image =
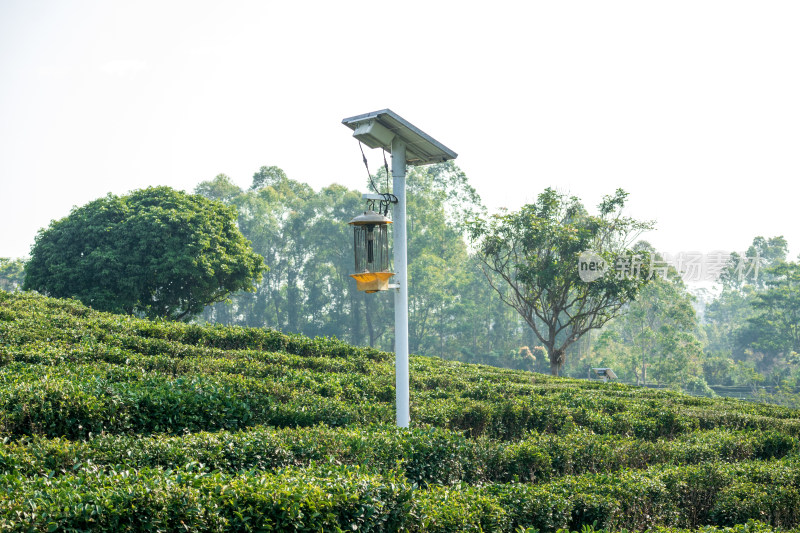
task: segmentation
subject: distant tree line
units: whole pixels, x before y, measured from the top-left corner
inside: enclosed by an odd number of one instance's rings
[[[253,293],[235,293],[227,302],[207,307],[201,318],[214,323],[274,328],[311,336],[336,337],[355,344],[393,350],[394,307],[392,291],[370,294],[357,291],[354,280],[348,276],[353,273],[352,230],[347,223],[367,208],[361,192],[333,184],[318,191],[288,177],[280,168],[265,166],[256,172],[248,189],[238,188],[226,174],[198,184],[194,192],[237,207],[240,229],[269,267]],[[479,196],[469,184],[465,174],[451,162],[431,166],[410,168],[407,176],[409,240],[409,339],[411,352],[471,362],[522,369],[548,371],[546,358],[532,348],[539,342],[516,313],[492,289],[469,250],[466,237],[467,221],[484,212]],[[386,183],[383,169],[374,178],[373,183]]]
[[[800,263],[788,261],[788,244],[783,237],[756,237],[744,255],[733,254],[720,275],[720,291],[701,300],[694,296],[673,267],[656,275],[645,264],[663,260],[649,243],[633,240],[652,225],[622,216],[626,195],[622,190],[604,199],[594,216],[576,199],[547,188],[532,205],[489,216],[463,171],[450,162],[408,169],[409,342],[412,353],[485,364],[586,378],[594,367],[611,367],[624,382],[680,388],[697,394],[714,395],[712,388],[743,387],[760,399],[797,406],[800,373]],[[275,328],[285,332],[339,338],[352,344],[393,350],[393,293],[360,293],[349,276],[353,271],[352,234],[347,222],[366,208],[360,192],[335,184],[316,190],[287,176],[279,167],[263,166],[244,190],[223,174],[198,184],[192,196],[165,188],[151,188],[123,197],[107,196],[78,209],[40,232],[30,260],[0,258],[0,288],[9,291],[31,288],[50,295],[77,297],[100,309],[232,325]],[[588,284],[578,279],[575,255],[589,248],[610,264],[617,257],[636,254],[642,259],[634,277],[618,278],[610,275]],[[744,277],[741,266],[745,260],[756,266]],[[383,169],[369,181],[387,183]]]
[[[613,366],[622,378],[629,381],[679,387],[694,393],[712,395],[712,390],[745,389],[748,397],[800,407],[800,274],[800,263],[788,260],[788,243],[782,236],[767,238],[757,236],[743,255],[732,253],[719,278],[719,292],[701,301],[689,291],[677,272],[671,268],[668,275],[644,289],[639,298],[628,306],[627,312],[613,321],[595,338],[589,358],[593,364]],[[742,266],[745,261],[750,264],[744,276]]]
[[[581,247],[599,247],[602,232],[597,229],[590,235],[580,224],[598,223],[602,216],[628,224],[628,237],[635,236],[648,224],[621,217],[624,193],[608,196],[600,214],[592,218],[578,201],[547,189],[537,201],[516,213],[503,212],[490,218],[463,172],[450,162],[409,169],[408,186],[410,315],[409,322],[411,352],[470,362],[548,372],[552,370],[555,349],[563,345],[560,373],[575,377],[588,377],[592,367],[611,367],[626,382],[680,388],[697,394],[714,395],[710,386],[747,386],[768,400],[785,402],[800,384],[800,367],[797,314],[800,310],[799,263],[787,262],[788,246],[784,238],[756,238],[744,257],[759,261],[760,275],[741,277],[741,257],[733,253],[721,276],[722,291],[702,306],[673,267],[658,275],[642,270],[651,282],[627,287],[630,297],[617,299],[618,310],[605,317],[601,324],[570,340],[575,330],[568,326],[553,338],[551,347],[536,333],[549,331],[546,317],[523,318],[524,314],[508,304],[516,287],[502,281],[503,273],[486,267],[491,254],[480,254],[482,239],[470,238],[470,221],[485,220],[482,236],[487,237],[491,224],[505,218],[507,235],[494,234],[508,244],[515,234],[533,248],[575,252]],[[351,234],[347,222],[365,208],[360,192],[335,184],[318,191],[287,177],[278,167],[261,167],[247,190],[237,187],[225,174],[200,184],[194,192],[238,206],[240,229],[271,268],[255,292],[238,294],[205,310],[202,318],[211,322],[271,327],[312,336],[334,336],[355,344],[393,350],[393,302],[391,293],[360,294],[349,276],[353,268]],[[617,251],[635,252],[662,261],[655,248],[642,240],[632,248],[618,247]],[[539,218],[540,233],[519,233],[533,214],[543,215],[550,208],[554,214]],[[584,237],[569,249],[569,231]],[[769,399],[758,385],[770,384],[775,392]],[[549,258],[529,254],[530,266]],[[565,318],[551,315],[554,325],[564,326]],[[382,184],[386,178],[381,170],[373,180]],[[541,262],[531,272],[544,272]],[[558,243],[558,231],[565,240]]]

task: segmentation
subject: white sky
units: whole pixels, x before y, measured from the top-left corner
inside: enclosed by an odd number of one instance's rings
[[[153,185],[166,185],[190,191],[200,182],[223,172],[245,188],[260,165],[281,166],[289,176],[319,188],[334,182],[362,189],[365,174],[356,142],[341,119],[388,107],[458,153],[457,162],[490,208],[517,208],[550,185],[575,194],[591,207],[620,186],[630,192],[628,214],[657,221],[658,230],[645,237],[664,252],[744,250],[756,235],[787,237],[793,258],[800,252],[799,198],[800,186],[800,1],[674,1],[444,2],[96,1],[0,0],[0,256],[26,256],[38,229],[94,198]],[[368,152],[373,172],[383,160],[376,150]]]

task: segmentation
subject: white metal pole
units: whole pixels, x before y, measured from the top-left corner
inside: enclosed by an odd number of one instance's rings
[[[406,201],[406,144],[395,136],[391,146],[393,193],[397,199],[397,203],[394,208],[393,228],[394,232],[394,263],[396,279],[399,286],[395,293],[395,343],[396,365],[396,422],[399,427],[409,428],[410,419],[409,398],[409,357],[408,334],[408,295],[407,250]]]

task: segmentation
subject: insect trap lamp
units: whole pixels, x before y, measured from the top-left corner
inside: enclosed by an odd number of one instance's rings
[[[350,275],[357,281],[357,290],[372,293],[389,289],[389,280],[394,274],[389,268],[388,225],[393,222],[384,215],[369,210],[349,221],[349,225],[353,226],[355,262],[355,273]]]

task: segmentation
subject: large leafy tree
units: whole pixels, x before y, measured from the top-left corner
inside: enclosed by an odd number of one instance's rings
[[[417,353],[434,354],[445,357],[458,357],[462,350],[460,339],[466,311],[464,296],[471,280],[476,279],[475,272],[471,267],[465,240],[465,220],[483,212],[480,196],[469,184],[465,175],[452,161],[440,164],[410,168],[407,178],[409,233],[408,239],[409,275],[409,340],[411,350]]]
[[[96,309],[180,320],[201,312],[206,305],[224,300],[232,291],[249,290],[265,268],[263,258],[255,253],[237,227],[235,209],[198,195],[191,195],[165,187],[151,187],[123,196],[109,195],[72,210],[69,215],[39,232],[27,266],[24,287],[57,297],[74,297]]]
[[[651,228],[652,224],[623,216],[622,212],[627,194],[622,189],[602,200],[597,216],[590,215],[576,197],[569,197],[548,187],[534,203],[523,206],[519,211],[498,215],[488,220],[478,219],[472,226],[471,234],[488,280],[503,300],[520,314],[547,351],[553,375],[558,375],[568,348],[590,330],[600,328],[619,313],[624,305],[634,299],[640,290],[650,279],[650,256],[645,252],[634,253],[630,247],[633,241],[641,232]],[[582,280],[579,271],[579,261],[582,253],[590,251],[604,260],[607,267],[603,275],[589,282]]]

